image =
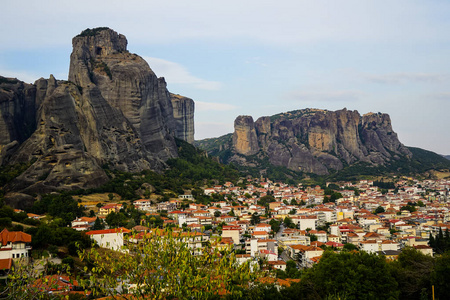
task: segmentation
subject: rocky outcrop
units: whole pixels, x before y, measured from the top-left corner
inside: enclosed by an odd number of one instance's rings
[[[127,42],[126,37],[108,29],[99,28],[93,35],[91,32],[83,33],[72,39],[73,51],[71,55],[69,74],[69,80],[84,89],[92,90],[104,99],[108,104],[122,112],[122,113],[136,130],[144,146],[159,159],[164,160],[177,156],[176,147],[174,139],[175,126],[170,95],[163,78],[157,78],[144,59],[137,55],[129,53],[126,48]]]
[[[103,166],[129,172],[136,172],[147,169],[162,170],[167,159],[178,156],[174,137],[193,140],[193,101],[188,98],[180,99],[181,106],[174,113],[172,96],[167,90],[164,78],[158,78],[142,58],[127,51],[127,41],[125,37],[107,28],[98,28],[85,31],[73,39],[73,49],[70,62],[69,81],[58,81],[52,76],[48,79],[39,79],[33,85],[25,84],[15,79],[0,78],[0,147],[2,164],[14,164],[24,162],[32,162],[29,168],[8,186],[9,189],[29,193],[39,193],[62,189],[74,189],[95,187],[105,183],[108,179]]]
[[[255,127],[252,116],[240,116],[235,119],[234,126],[235,129],[233,135],[233,146],[235,151],[240,154],[247,155],[251,155],[256,154],[259,150],[258,142]]]
[[[195,105],[193,100],[189,98],[174,94],[170,94],[172,103],[173,110],[173,114],[175,121],[175,137],[186,141],[189,143],[194,143],[194,115]]]
[[[239,116],[235,121],[235,129],[230,148],[236,154],[230,157],[229,161],[248,165],[250,161],[244,157],[255,154],[261,159],[267,157],[272,165],[283,166],[293,170],[322,175],[328,174],[332,170],[340,170],[346,165],[351,165],[361,161],[374,165],[382,165],[393,159],[397,159],[401,156],[411,157],[409,150],[399,142],[397,135],[393,132],[390,119],[387,114],[368,114],[361,117],[357,111],[350,111],[346,109],[335,111],[312,109],[306,109],[277,115],[270,117],[261,117],[255,123],[250,116]]]
[[[0,120],[0,152],[7,145],[15,141],[21,143],[27,139],[34,131],[36,127],[36,105],[35,101],[37,88],[33,85],[22,82],[16,79],[1,77],[0,75],[0,111],[1,115]]]

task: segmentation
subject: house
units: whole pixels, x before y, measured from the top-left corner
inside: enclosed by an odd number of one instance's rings
[[[274,261],[268,261],[268,265],[275,269],[277,269],[285,271],[286,269],[286,262],[285,262],[281,260],[278,260]]]
[[[359,247],[361,251],[365,251],[369,253],[374,253],[378,251],[379,251],[379,242],[375,240],[369,240],[365,241],[360,241],[359,246]]]
[[[288,246],[287,250],[290,252],[290,256],[295,259],[298,258],[298,260],[301,264],[302,266],[307,268],[312,266],[316,261],[318,261],[317,257],[319,257],[323,254],[324,250],[321,248],[313,246],[306,246],[302,245],[298,244],[300,245],[292,245]]]
[[[176,202],[164,201],[166,202],[161,202],[157,204],[157,211],[165,211],[170,212],[177,209],[177,204]]]
[[[416,245],[418,246],[414,246],[412,247],[419,251],[423,253],[425,255],[433,256],[433,251],[432,247],[431,247],[424,245]]]
[[[133,202],[133,203],[136,209],[143,211],[147,211],[152,212],[155,210],[152,206],[152,204],[151,200],[147,199],[140,199]]]
[[[5,227],[0,233],[0,241],[1,245],[0,252],[0,260],[7,259],[13,259],[13,262],[23,258],[27,259],[30,257],[29,253],[31,249],[30,242],[31,244],[31,235],[25,233],[20,231],[8,231]]]
[[[252,233],[252,237],[254,238],[261,239],[268,239],[269,237],[269,233],[266,231],[255,231]]]
[[[259,257],[262,257],[260,258],[265,259],[270,262],[271,261],[276,261],[278,260],[278,256],[275,252],[265,249],[260,249],[259,252]]]
[[[250,254],[237,254],[236,256],[236,260],[238,263],[240,265],[248,261],[252,260],[252,258]]]
[[[223,226],[222,229],[222,238],[230,237],[233,241],[233,243],[237,245],[240,244],[241,232],[242,230],[240,226]]]
[[[181,232],[177,234],[174,234],[174,236],[179,237],[185,242],[192,251],[193,255],[201,255],[204,244],[205,243],[209,241],[209,236],[203,233],[195,231],[190,231],[192,232]]]
[[[122,207],[122,204],[112,203],[111,203],[99,208],[99,215],[104,216],[106,216],[111,213],[114,212],[116,213],[119,212]]]
[[[80,217],[82,218],[77,218],[71,222],[71,227],[76,230],[78,231],[82,231],[89,230],[94,224],[97,218],[98,217]]]
[[[396,242],[391,240],[382,240],[380,246],[380,251],[388,251],[390,250],[395,251],[399,250],[400,247],[399,243]]]
[[[86,235],[90,236],[92,240],[96,241],[100,247],[106,248],[114,250],[121,250],[124,245],[124,234],[130,233],[131,231],[125,228],[121,227],[121,228],[108,229],[104,230],[100,230],[88,231]]]
[[[316,230],[316,227],[318,223],[318,219],[317,216],[294,216],[293,218],[292,216],[292,221],[298,226],[300,230],[305,230],[309,228],[309,229]]]
[[[268,224],[262,223],[260,223],[256,225],[254,230],[255,232],[258,231],[264,231],[268,233],[272,232],[270,231],[272,230],[270,225]]]
[[[246,245],[245,250],[246,248],[246,254],[250,254],[253,258],[254,257],[258,254],[260,250],[268,250],[274,252],[275,252],[277,248],[277,244],[276,240],[270,239],[261,239],[254,238],[250,239],[246,239]]]
[[[79,284],[77,280],[64,275],[59,274],[57,275],[48,275],[42,278],[38,278],[33,284],[32,286],[35,291],[39,291],[43,295],[46,293],[52,295],[58,295],[77,294],[81,295],[83,299],[89,296],[92,292],[85,292],[83,288]]]
[[[398,256],[398,255],[402,252],[398,250],[387,250],[383,251],[378,251],[377,254],[380,255],[384,255],[388,261],[390,261],[397,260]]]

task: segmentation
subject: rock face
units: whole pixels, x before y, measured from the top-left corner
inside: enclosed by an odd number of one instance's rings
[[[52,191],[56,189],[73,189],[95,187],[105,183],[108,179],[102,166],[129,172],[135,172],[147,169],[162,170],[167,159],[178,156],[174,137],[193,140],[193,100],[179,96],[181,105],[174,112],[172,95],[167,90],[164,78],[157,78],[146,62],[140,57],[127,51],[127,41],[125,37],[107,28],[98,28],[84,31],[73,39],[73,50],[70,61],[69,81],[58,81],[52,76],[48,79],[39,79],[32,85],[23,83],[15,79],[0,78],[0,147],[2,164],[12,164],[31,161],[31,166],[8,187],[12,190],[20,190],[28,193]]]
[[[194,143],[194,115],[195,105],[193,100],[189,98],[174,94],[170,94],[172,103],[173,110],[173,114],[175,121],[175,129],[176,127],[175,137],[186,141],[189,143]]]
[[[235,151],[240,154],[247,155],[251,155],[256,154],[259,150],[255,126],[253,120],[252,116],[240,116],[236,118],[234,123],[233,144]]]
[[[21,82],[16,79],[0,77],[0,110],[1,114],[0,121],[0,150],[2,154],[0,158],[3,159],[4,155],[12,150],[21,143],[31,136],[36,128],[36,106],[35,101],[36,97],[37,87],[33,85]]]
[[[345,109],[337,111],[330,111],[314,109],[306,109],[277,115],[270,117],[262,117],[254,122],[251,116],[239,116],[235,121],[235,130],[229,148],[234,155],[229,156],[228,161],[236,163],[249,165],[253,162],[247,156],[256,154],[259,159],[268,158],[270,163],[277,166],[284,166],[292,170],[323,175],[327,174],[332,170],[340,170],[346,165],[350,165],[360,162],[364,162],[374,165],[382,165],[391,160],[402,156],[411,157],[410,151],[400,143],[395,132],[393,132],[390,119],[387,114],[373,113],[362,116],[356,111],[350,111]]]

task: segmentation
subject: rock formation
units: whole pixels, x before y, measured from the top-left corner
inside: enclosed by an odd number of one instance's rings
[[[172,103],[173,110],[173,114],[175,121],[175,129],[176,127],[175,137],[186,141],[189,143],[194,143],[194,111],[195,105],[193,100],[189,98],[174,94],[170,94]]]
[[[356,111],[350,111],[346,109],[335,111],[312,109],[305,109],[268,117],[262,117],[254,122],[251,116],[238,116],[235,121],[235,131],[228,147],[234,155],[228,155],[228,162],[249,165],[256,163],[248,155],[256,155],[260,161],[266,157],[272,165],[283,166],[293,170],[324,175],[333,170],[340,170],[345,166],[361,162],[365,162],[372,165],[383,165],[390,160],[405,156],[411,157],[410,151],[400,143],[395,132],[393,132],[390,119],[387,114],[369,114],[362,116]],[[223,151],[227,145],[221,145],[221,149],[215,152]]]
[[[73,39],[73,50],[70,61],[69,81],[58,81],[52,76],[48,79],[39,79],[33,85],[24,83],[17,80],[0,77],[0,147],[2,164],[11,164],[30,162],[30,167],[10,184],[9,189],[27,192],[47,192],[57,189],[73,189],[95,187],[109,180],[102,166],[124,171],[135,172],[147,169],[163,170],[165,160],[178,156],[174,136],[191,142],[193,138],[193,100],[179,96],[179,101],[174,101],[167,89],[164,78],[158,78],[142,58],[127,51],[127,41],[125,37],[108,28],[87,29]],[[173,110],[173,103],[177,103],[176,111]]]
[[[235,130],[233,134],[233,145],[236,152],[240,154],[247,155],[251,155],[256,154],[259,150],[255,126],[253,120],[252,116],[240,116],[235,119],[234,126]]]

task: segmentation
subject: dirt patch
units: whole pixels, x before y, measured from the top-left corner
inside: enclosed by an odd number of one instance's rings
[[[450,172],[448,171],[439,171],[431,170],[430,172],[433,176],[434,177],[438,179],[445,179],[450,178]]]
[[[125,201],[117,194],[113,193],[113,194],[109,193],[98,193],[96,194],[73,196],[73,198],[78,202],[80,206],[84,206],[85,207],[87,212],[91,211],[92,210],[96,213],[98,213],[99,208],[97,206],[98,203],[105,205],[109,203],[120,203],[125,202],[130,203],[130,201],[126,200]],[[111,194],[113,199],[109,196]]]

